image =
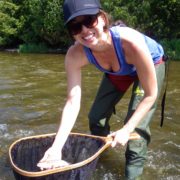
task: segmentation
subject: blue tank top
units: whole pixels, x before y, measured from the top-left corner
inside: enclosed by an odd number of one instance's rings
[[[117,57],[118,57],[118,61],[120,65],[120,70],[116,72],[109,71],[101,67],[98,63],[91,51],[91,49],[84,46],[84,49],[87,57],[90,63],[94,64],[100,71],[110,74],[115,75],[136,75],[136,70],[135,66],[131,65],[126,63],[126,61],[122,48],[121,41],[120,37],[119,28],[124,28],[119,26],[115,26],[109,29],[112,37],[112,39],[116,53]],[[160,58],[164,55],[164,52],[162,46],[156,42],[156,41],[142,34],[142,36],[144,36],[144,38],[150,52],[154,64],[156,64]]]

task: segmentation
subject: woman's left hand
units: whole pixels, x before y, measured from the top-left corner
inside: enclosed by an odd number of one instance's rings
[[[113,142],[112,142],[111,146],[114,147],[118,144],[123,145],[121,146],[125,146],[129,139],[130,135],[130,134],[127,130],[126,128],[123,128],[119,130],[107,136],[109,136],[113,138]]]

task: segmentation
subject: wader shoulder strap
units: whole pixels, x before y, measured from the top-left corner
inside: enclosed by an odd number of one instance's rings
[[[168,56],[164,56],[163,59],[165,62],[165,87],[163,96],[161,104],[161,117],[160,126],[162,127],[163,126],[164,118],[165,103],[166,101],[166,94],[168,83],[168,78],[169,64],[169,60]]]

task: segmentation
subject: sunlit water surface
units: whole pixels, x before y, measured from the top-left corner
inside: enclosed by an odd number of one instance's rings
[[[64,69],[64,55],[24,55],[13,53],[0,53],[0,180],[15,180],[8,159],[8,149],[11,143],[20,138],[40,134],[56,132],[62,110],[66,96],[66,79]],[[159,127],[160,119],[160,104],[151,126],[152,136],[152,141],[149,147],[148,154],[148,159],[146,163],[144,172],[143,179],[148,180],[176,180],[180,179],[180,130],[179,124],[180,110],[179,106],[180,102],[180,62],[171,62],[169,71],[168,82],[168,89],[166,103],[165,120],[163,128]],[[77,121],[72,132],[89,133],[87,115],[97,90],[102,74],[90,66],[83,70],[83,84],[82,107]],[[117,147],[113,149],[108,148],[100,157],[96,170],[93,175],[92,180],[115,180],[124,179],[123,175],[124,171],[124,147]],[[117,107],[117,113],[111,118],[111,130],[113,131],[122,126],[126,112],[129,99],[129,91]]]

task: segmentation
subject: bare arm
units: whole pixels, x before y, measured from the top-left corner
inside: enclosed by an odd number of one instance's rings
[[[123,145],[128,141],[129,134],[134,131],[135,128],[150,109],[154,103],[156,99],[157,95],[157,83],[154,65],[151,56],[143,38],[139,33],[133,30],[128,30],[131,32],[122,33],[123,39],[123,47],[126,57],[127,60],[129,64],[133,64],[136,68],[137,74],[140,82],[145,93],[143,98],[142,100],[137,107],[137,108],[131,117],[121,130],[120,130],[113,134],[114,137],[115,135],[115,140],[113,146],[115,146],[117,142],[118,142]]]
[[[63,110],[60,124],[59,129],[57,133],[56,138],[53,144],[53,147],[57,146],[60,150],[61,150],[71,130],[72,129],[78,114],[79,113],[81,96],[81,72],[80,67],[78,67],[76,63],[74,63],[72,62],[76,60],[74,59],[73,59],[72,55],[67,55],[65,61],[65,67],[67,75],[67,99]]]
[[[64,145],[73,127],[77,117],[80,109],[81,93],[81,67],[82,67],[88,63],[84,57],[83,59],[83,54],[80,47],[77,44],[76,47],[74,46],[69,50],[65,58],[65,68],[67,75],[67,97],[65,105],[63,109],[63,110],[59,127],[54,141],[52,146],[48,149],[38,165],[42,169],[49,169],[53,167],[56,167],[56,165],[53,165],[53,161],[60,160],[61,160],[61,152]],[[59,166],[58,163],[57,166]]]
[[[78,48],[72,48],[67,54],[65,60],[65,68],[67,75],[67,98],[62,114],[61,121],[58,132],[57,133],[56,138],[53,144],[54,148],[56,146],[61,150],[70,132],[73,127],[77,117],[80,109],[81,93],[81,68],[87,64],[88,62],[83,58],[83,54],[82,52],[77,54],[76,52],[80,49]]]

